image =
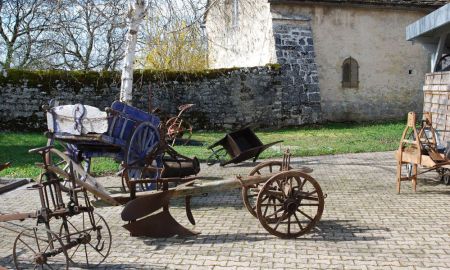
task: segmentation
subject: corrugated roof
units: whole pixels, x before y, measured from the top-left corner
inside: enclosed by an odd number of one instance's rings
[[[440,7],[450,2],[447,0],[421,0],[423,1],[415,0],[317,0],[313,1],[309,0],[269,0],[270,3],[307,3],[311,4],[320,3],[343,4],[365,5],[388,6],[406,7],[423,8],[431,8],[435,9]]]

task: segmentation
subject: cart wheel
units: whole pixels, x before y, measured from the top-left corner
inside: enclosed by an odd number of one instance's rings
[[[97,268],[109,255],[112,243],[112,237],[110,229],[107,223],[103,217],[96,213],[92,213],[92,218],[87,211],[80,214],[70,217],[63,222],[60,228],[60,236],[62,240],[66,245],[73,241],[76,245],[67,251],[69,262],[77,266],[85,268]]]
[[[127,147],[125,162],[126,172],[123,173],[125,182],[123,185],[129,188],[129,182],[135,179],[141,179],[144,177],[154,177],[158,175],[145,175],[146,167],[154,165],[159,167],[163,166],[157,157],[156,160],[147,160],[150,153],[158,146],[160,138],[158,129],[148,122],[142,122],[135,130],[132,135]],[[153,189],[154,185],[150,185],[145,189]]]
[[[172,141],[170,146],[174,146],[175,143],[177,138],[181,139],[184,135],[185,142],[184,143],[185,146],[188,143],[192,135],[192,125],[183,119],[179,117],[172,117],[166,122],[167,132],[167,140]]]
[[[42,228],[34,227],[35,228],[23,230],[16,238],[14,243],[13,252],[14,262],[16,269],[68,269],[68,258],[67,251],[59,237],[51,231]]]
[[[243,202],[246,207],[251,214],[255,217],[257,217],[256,208],[256,198],[259,192],[264,185],[264,183],[257,184],[248,186],[244,186],[241,191]],[[260,175],[266,175],[271,173],[278,172],[282,171],[282,161],[269,161],[260,164],[253,168],[251,172],[248,174],[249,176]],[[290,166],[289,169],[293,169]]]
[[[256,205],[257,216],[262,226],[271,234],[281,238],[294,238],[305,234],[313,228],[321,218],[324,207],[324,196],[320,187],[316,180],[309,175],[296,171],[286,171],[278,174],[269,179],[259,193]]]
[[[227,159],[228,154],[224,148],[221,148],[217,150],[212,150],[212,154],[207,158],[207,165],[211,166],[218,162],[222,164],[226,157]]]

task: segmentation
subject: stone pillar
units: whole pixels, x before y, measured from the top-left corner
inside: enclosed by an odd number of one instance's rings
[[[285,16],[277,14],[273,14],[273,28],[277,61],[281,66],[283,77],[282,82],[283,94],[281,108],[284,121],[279,125],[299,125],[307,123],[321,122],[320,92],[317,67],[315,61],[314,43],[310,21],[310,18],[305,16]]]

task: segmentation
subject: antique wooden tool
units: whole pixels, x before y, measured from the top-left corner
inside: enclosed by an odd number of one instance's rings
[[[258,173],[269,167],[272,173],[261,175],[252,175],[244,177],[239,176],[233,179],[204,183],[199,183],[194,181],[172,188],[160,191],[144,192],[137,194],[135,199],[128,202],[122,212],[121,218],[129,223],[123,226],[134,236],[167,237],[176,235],[187,236],[199,234],[180,225],[169,212],[169,204],[172,198],[185,197],[187,201],[193,196],[214,192],[221,192],[225,190],[243,187],[246,191],[243,195],[247,207],[254,216],[254,212],[264,228],[270,233],[282,238],[291,238],[298,237],[310,231],[320,219],[324,208],[324,195],[317,181],[307,174],[312,169],[304,168],[293,170],[289,170],[290,153],[286,153],[283,164],[269,162],[259,167]],[[195,225],[190,209],[187,209],[189,220]],[[279,164],[278,172],[273,172],[273,168]],[[116,200],[123,201],[119,196],[113,196]],[[255,202],[255,193],[258,194]],[[187,202],[186,207],[190,207]]]
[[[401,182],[406,181],[411,181],[414,192],[416,191],[417,183],[417,176],[424,173],[435,170],[439,173],[441,178],[446,184],[450,183],[450,161],[445,153],[446,148],[439,147],[436,132],[432,125],[432,115],[429,111],[424,113],[424,119],[419,130],[417,129],[416,124],[417,119],[415,112],[410,112],[408,115],[408,120],[400,141],[399,147],[395,154],[397,162],[397,192],[400,193]],[[426,169],[418,173],[418,167],[420,165]],[[405,176],[402,171],[407,171]]]

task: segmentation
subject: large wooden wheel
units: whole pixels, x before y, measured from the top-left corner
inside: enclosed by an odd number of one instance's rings
[[[96,213],[91,212],[83,212],[80,214],[64,220],[60,228],[60,237],[65,244],[68,244],[73,241],[77,241],[76,245],[67,251],[69,261],[75,265],[87,268],[96,268],[108,257],[111,247],[112,241],[112,237],[110,229],[107,223],[103,217]]]
[[[256,205],[256,210],[258,218],[264,228],[271,234],[281,238],[296,238],[309,232],[317,223],[320,219],[322,215],[324,207],[324,196],[320,186],[315,179],[308,175],[297,171],[286,171],[278,174],[269,179],[264,185],[258,195]]]
[[[60,237],[54,233],[46,229],[35,227],[31,229],[26,229],[17,236],[14,243],[13,254],[14,262],[16,269],[68,269],[68,259],[66,247],[63,244]]]
[[[122,180],[123,188],[130,188],[130,181],[151,177],[155,177],[157,175],[148,175],[148,166],[155,166],[159,167],[162,165],[156,160],[147,160],[149,154],[158,146],[160,139],[159,130],[150,123],[146,122],[142,122],[135,130],[127,146],[127,149],[125,157],[125,169]],[[146,189],[153,189],[155,185],[154,184],[143,187]]]
[[[167,141],[171,141],[171,145],[172,147],[175,143],[177,138],[180,139],[180,138],[184,138],[184,144],[188,143],[192,135],[192,129],[193,131],[192,125],[185,120],[180,117],[173,117],[166,121],[167,133]]]
[[[243,202],[246,207],[251,214],[255,217],[257,217],[256,208],[256,200],[259,192],[264,185],[264,183],[257,184],[248,186],[244,186],[241,191]],[[268,161],[260,164],[253,168],[251,172],[247,175],[251,176],[260,175],[265,175],[282,171],[282,161]],[[288,168],[291,169],[291,167]]]

